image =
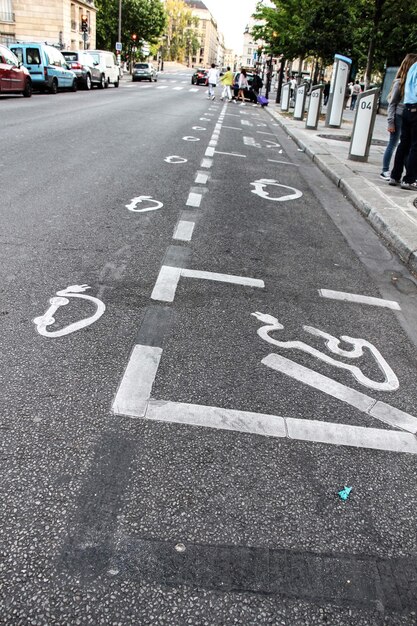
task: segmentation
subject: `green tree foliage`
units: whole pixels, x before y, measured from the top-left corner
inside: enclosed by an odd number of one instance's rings
[[[142,42],[155,43],[163,32],[166,26],[166,14],[162,0],[122,0],[122,39],[123,49],[127,50],[132,40],[132,35],[136,33],[138,46]],[[97,14],[97,47],[104,49],[114,49],[118,34],[118,16],[119,2],[115,0],[96,0]]]
[[[413,0],[271,0],[272,6],[265,6],[259,3],[254,17],[264,22],[253,30],[254,37],[261,38],[270,43],[272,51],[289,59],[312,56],[326,64],[331,63],[334,53],[340,53],[352,58],[354,70],[365,71],[369,81],[372,74],[382,72],[385,65],[398,65],[407,52],[417,52],[417,3]]]
[[[173,61],[183,62],[193,55],[195,55],[200,47],[200,41],[196,31],[199,21],[197,17],[193,17],[192,12],[182,0],[166,0],[166,11],[168,16],[167,39],[167,58]]]

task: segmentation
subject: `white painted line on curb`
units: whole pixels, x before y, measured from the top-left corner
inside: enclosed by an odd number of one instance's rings
[[[202,198],[202,194],[191,192],[190,192],[188,196],[188,198],[186,204],[188,206],[199,208],[201,203]]]
[[[413,433],[417,433],[417,418],[411,415],[384,403],[380,402],[369,396],[352,388],[346,386],[315,371],[303,366],[277,354],[271,353],[261,361],[263,364],[292,378],[302,383],[319,390],[342,401],[379,420],[389,424],[394,427]]]
[[[151,295],[151,299],[160,301],[173,302],[179,279],[181,275],[181,268],[166,266],[162,266],[153,290]]]
[[[178,224],[174,233],[173,238],[177,240],[186,241],[191,241],[193,232],[195,226],[195,222],[191,221],[181,220]]]
[[[324,289],[319,289],[319,294],[325,298],[343,301],[360,303],[369,305],[392,309],[393,310],[402,310],[398,302],[379,298],[344,292]]]
[[[158,347],[135,345],[124,374],[111,409],[115,414],[136,417],[141,417],[145,416],[148,402],[150,397],[152,387],[160,361],[162,349]]]

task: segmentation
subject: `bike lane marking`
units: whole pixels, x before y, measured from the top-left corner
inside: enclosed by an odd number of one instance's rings
[[[324,289],[319,289],[319,294],[325,298],[349,302],[363,303],[372,306],[376,306],[400,311],[401,308],[398,302],[389,300],[356,294],[349,293]]]

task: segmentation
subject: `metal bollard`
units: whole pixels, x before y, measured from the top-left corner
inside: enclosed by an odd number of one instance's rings
[[[368,159],[372,137],[377,111],[378,101],[380,89],[372,89],[359,94],[357,99],[355,116],[348,157],[350,160],[363,161],[367,161]]]
[[[281,91],[281,100],[280,105],[281,111],[285,111],[284,112],[289,110],[290,94],[290,82],[283,84]]]
[[[322,97],[324,86],[324,84],[319,84],[312,87],[310,94],[310,98],[306,122],[306,129],[312,129],[316,130],[317,128],[321,111]]]
[[[294,106],[293,120],[303,120],[304,116],[306,98],[307,94],[307,87],[308,87],[307,83],[303,83],[297,87],[296,89],[295,108]]]

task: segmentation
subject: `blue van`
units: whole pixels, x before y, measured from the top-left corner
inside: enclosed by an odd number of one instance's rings
[[[9,47],[17,57],[21,64],[25,66],[29,71],[31,76],[33,89],[43,92],[47,91],[56,95],[58,89],[69,89],[73,91],[77,91],[77,78],[74,72],[69,71],[66,60],[60,51],[52,46],[41,43],[33,42],[19,42],[17,43],[9,43]]]

